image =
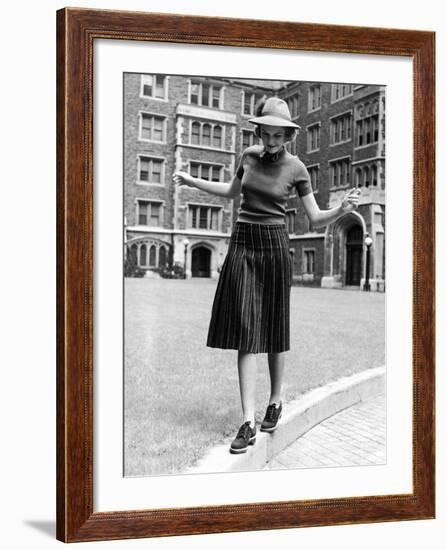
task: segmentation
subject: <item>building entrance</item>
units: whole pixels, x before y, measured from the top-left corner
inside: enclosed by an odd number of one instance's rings
[[[363,233],[362,228],[358,225],[354,225],[348,230],[346,238],[346,253],[347,258],[346,267],[346,279],[345,284],[349,286],[359,286],[361,281],[362,267],[363,243]]]
[[[211,252],[208,248],[200,246],[193,249],[192,254],[192,266],[191,264],[192,277],[210,277],[211,273]]]

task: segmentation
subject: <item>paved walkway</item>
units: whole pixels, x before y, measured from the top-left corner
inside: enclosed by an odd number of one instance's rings
[[[356,466],[386,464],[386,426],[385,399],[384,394],[348,408],[320,423],[278,454],[273,461],[267,464],[266,469],[333,467]]]

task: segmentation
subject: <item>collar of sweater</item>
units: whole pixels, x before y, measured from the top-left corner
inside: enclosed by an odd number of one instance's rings
[[[282,148],[278,151],[274,153],[270,153],[264,149],[262,153],[260,153],[260,159],[265,162],[277,162],[285,153],[285,148],[283,145]]]

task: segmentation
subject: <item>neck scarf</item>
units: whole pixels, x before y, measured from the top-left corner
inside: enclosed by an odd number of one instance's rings
[[[285,151],[285,147],[283,145],[282,148],[278,151],[274,153],[270,153],[264,149],[264,150],[260,155],[262,162],[273,163],[271,162],[276,162],[284,155]]]

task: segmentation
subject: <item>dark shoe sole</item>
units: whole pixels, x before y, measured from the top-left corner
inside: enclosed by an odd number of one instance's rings
[[[230,453],[235,454],[239,454],[244,453],[247,451],[247,447],[246,447],[239,449],[235,449],[231,447],[230,448]],[[256,441],[256,436],[252,437],[248,443],[248,447],[250,445],[254,445]]]
[[[265,432],[271,433],[272,432],[276,430],[279,422],[282,416],[282,413],[280,413],[278,420],[275,426],[270,428],[266,428],[262,426],[260,427],[260,431]]]

